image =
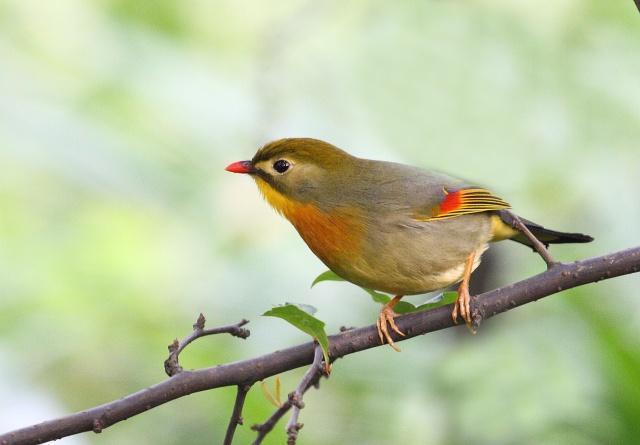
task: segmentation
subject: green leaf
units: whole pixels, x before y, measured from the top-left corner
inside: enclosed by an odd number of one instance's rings
[[[453,303],[457,298],[458,294],[454,290],[449,292],[445,292],[440,300],[435,302],[422,304],[416,307],[416,311],[426,310],[427,309],[431,309]]]
[[[321,282],[328,281],[345,281],[344,279],[339,276],[334,272],[330,270],[326,270],[328,271],[324,272],[317,277],[316,278],[313,282],[311,286],[312,289],[316,284],[317,284]]]
[[[280,318],[291,324],[295,327],[316,339],[321,347],[324,355],[325,363],[329,364],[329,358],[328,354],[329,348],[329,342],[324,328],[326,323],[316,318],[295,304],[288,303],[284,305],[277,306],[266,312],[262,315]]]
[[[415,312],[417,308],[416,306],[409,302],[404,301],[400,301],[394,306],[393,310],[395,313],[402,314],[408,313]]]
[[[391,298],[388,295],[380,293],[371,289],[361,288],[369,294],[373,300],[373,301],[381,304],[385,304],[390,301]]]
[[[346,281],[341,277],[331,270],[327,270],[319,275],[313,282],[311,286],[313,288],[317,284],[326,281]],[[374,302],[382,304],[386,304],[390,299],[390,297],[384,294],[375,291],[370,289],[360,288],[369,293]]]
[[[444,297],[444,292],[441,292],[441,293],[434,295],[429,295],[428,297],[423,304],[425,304],[438,303],[442,301]]]
[[[303,311],[310,315],[315,315],[316,311],[317,313],[317,308],[311,305],[299,303],[295,303],[285,302],[284,306],[285,305],[292,305],[297,307]]]

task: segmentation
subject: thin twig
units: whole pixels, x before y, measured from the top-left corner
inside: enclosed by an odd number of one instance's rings
[[[533,247],[536,251],[543,259],[547,265],[548,270],[549,269],[558,264],[554,259],[547,248],[545,246],[528,228],[521,220],[517,215],[511,212],[505,211],[513,218],[513,222],[516,227],[515,228],[522,232],[532,243]]]
[[[253,425],[251,429],[258,432],[257,438],[255,440],[251,445],[257,445],[261,444],[266,435],[272,430],[275,425],[286,413],[291,408],[291,404],[289,400],[288,400],[280,406],[272,415],[269,419],[262,424],[258,425]]]
[[[179,363],[179,355],[190,343],[199,338],[206,336],[221,334],[226,333],[236,337],[247,339],[250,335],[250,331],[241,327],[250,322],[244,319],[235,324],[215,328],[205,329],[205,324],[206,320],[201,312],[193,326],[193,331],[181,341],[175,340],[168,347],[170,353],[168,358],[164,362],[165,371],[170,377],[180,373],[183,369]]]
[[[304,407],[303,396],[305,391],[310,387],[318,384],[321,376],[323,375],[327,376],[326,371],[326,367],[322,365],[323,355],[321,347],[316,343],[314,355],[314,360],[311,366],[305,374],[302,380],[294,392],[291,397],[293,408],[291,417],[286,427],[288,438],[288,445],[295,445],[298,433],[304,424],[298,422],[300,412]]]
[[[5,433],[0,435],[0,445],[29,445],[38,444],[89,431],[101,430],[158,406],[193,393],[228,386],[236,386],[244,382],[256,382],[312,363],[314,358],[314,343],[305,343],[250,359],[189,372],[185,371],[147,388],[113,401],[73,414]],[[542,273],[512,284],[478,295],[476,308],[473,312],[474,320],[485,320],[496,315],[571,288],[640,271],[640,246],[568,264],[561,263]],[[394,339],[403,342],[417,336],[455,326],[451,317],[452,305],[446,305],[431,310],[412,313],[396,317],[396,324],[407,336]],[[331,360],[371,348],[380,347],[375,324],[330,336],[330,354]]]
[[[252,426],[252,430],[259,432],[252,445],[260,445],[266,436],[275,426],[280,419],[293,407],[293,411],[292,416],[286,427],[288,438],[288,445],[295,445],[299,430],[304,426],[298,422],[300,410],[304,408],[303,395],[311,386],[315,386],[319,384],[319,380],[323,375],[327,376],[323,362],[323,355],[321,347],[316,343],[314,350],[314,357],[313,362],[304,375],[294,392],[290,393],[287,401],[280,406],[263,424]]]
[[[238,425],[243,425],[242,411],[247,394],[251,388],[251,385],[244,385],[242,384],[237,386],[237,393],[233,411],[230,420],[224,440],[223,445],[231,445],[233,441],[234,434]]]

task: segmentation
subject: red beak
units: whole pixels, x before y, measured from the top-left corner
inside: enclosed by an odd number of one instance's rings
[[[256,171],[251,161],[238,161],[240,162],[235,162],[227,166],[225,170],[230,172],[248,174],[253,173]]]

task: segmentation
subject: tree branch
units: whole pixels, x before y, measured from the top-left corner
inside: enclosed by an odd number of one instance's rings
[[[118,400],[91,409],[10,432],[0,435],[0,445],[24,445],[37,444],[88,431],[100,432],[107,427],[160,405],[195,392],[227,386],[252,383],[287,371],[311,364],[314,357],[314,344],[310,342],[251,359],[194,371],[183,371],[164,381]],[[475,296],[472,314],[476,325],[490,317],[570,288],[640,271],[640,246],[612,254],[568,264],[558,264],[543,273],[513,284]],[[407,314],[396,318],[396,324],[407,336],[394,340],[403,341],[416,336],[454,326],[451,316],[451,304],[431,310]],[[330,356],[332,360],[367,349],[380,346],[374,324],[366,327],[346,331],[330,337]]]
[[[206,320],[201,312],[193,326],[193,332],[185,337],[181,342],[176,339],[168,347],[170,354],[164,363],[165,372],[170,377],[184,370],[179,363],[179,355],[189,344],[199,338],[206,336],[227,333],[233,336],[245,339],[250,336],[250,331],[241,327],[250,322],[244,319],[237,323],[232,325],[224,326],[215,328],[205,329],[205,324]]]
[[[288,445],[295,445],[297,440],[298,433],[302,429],[303,424],[298,422],[300,411],[304,408],[303,395],[311,386],[319,387],[319,381],[322,376],[328,377],[329,364],[323,365],[323,354],[320,345],[315,345],[314,360],[311,366],[294,392],[290,397],[293,407],[292,415],[286,427],[288,438]]]
[[[253,426],[252,429],[258,432],[257,438],[252,445],[260,445],[266,436],[274,427],[281,418],[293,407],[293,412],[290,420],[287,425],[286,429],[288,437],[288,445],[295,445],[298,433],[303,426],[298,421],[300,410],[304,407],[304,403],[302,399],[305,392],[312,386],[318,385],[321,375],[327,376],[323,362],[323,353],[321,347],[315,343],[314,359],[312,364],[303,377],[294,392],[290,393],[287,401],[280,406],[267,421],[262,424]]]
[[[238,425],[243,425],[242,411],[246,397],[247,393],[251,389],[251,385],[241,385],[243,384],[237,386],[237,393],[233,411],[227,430],[223,444],[224,445],[231,445],[233,441],[233,437],[235,433],[236,429]]]
[[[514,227],[521,232],[532,242],[534,250],[541,256],[547,265],[548,269],[552,267],[557,264],[548,250],[544,244],[533,234],[516,214],[506,210],[505,212],[509,214],[513,220]]]

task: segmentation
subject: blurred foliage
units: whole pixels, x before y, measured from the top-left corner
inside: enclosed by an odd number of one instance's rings
[[[249,180],[223,172],[228,162],[249,158],[260,144],[281,136],[312,136],[328,140],[358,155],[433,167],[492,186],[524,216],[552,227],[594,234],[594,244],[556,247],[553,254],[566,261],[639,244],[640,140],[640,18],[632,1],[558,0],[550,8],[532,0],[424,1],[246,1],[0,0],[0,361],[0,430],[4,431],[115,399],[161,380],[167,344],[188,332],[195,316],[203,311],[211,326],[251,318],[252,336],[246,342],[224,336],[196,342],[183,357],[185,367],[204,367],[261,354],[308,339],[280,321],[258,316],[275,304],[293,300],[319,307],[330,333],[342,326],[372,324],[380,308],[353,286],[327,284],[310,291],[307,284],[325,268],[308,250],[289,225],[268,209]],[[401,355],[380,347],[335,363],[331,378],[305,396],[301,443],[558,444],[636,443],[639,433],[640,325],[639,278],[633,276],[569,291],[487,322],[475,337],[462,329],[436,333],[404,343]],[[88,434],[62,440],[62,444],[220,443],[236,396],[231,388],[189,396],[117,425],[98,436]],[[542,270],[541,260],[519,245],[504,243],[494,246],[488,282],[500,286]],[[249,443],[254,436],[247,426],[264,421],[274,409],[259,389],[250,392],[237,443]],[[284,394],[296,386],[303,369],[281,376]],[[284,443],[284,427],[277,427],[268,443]]]

